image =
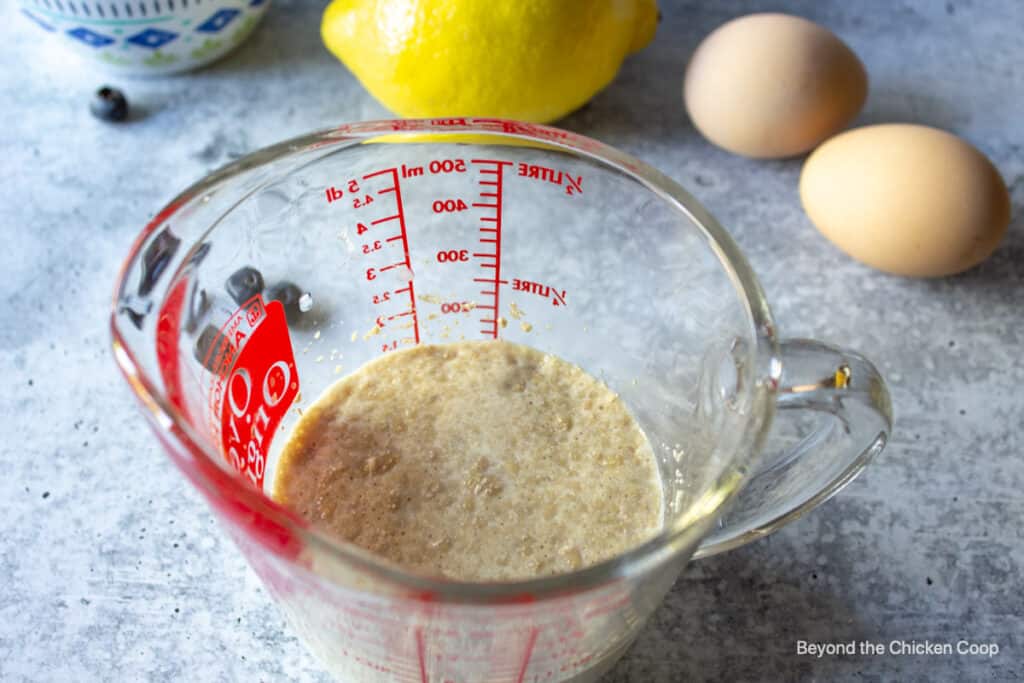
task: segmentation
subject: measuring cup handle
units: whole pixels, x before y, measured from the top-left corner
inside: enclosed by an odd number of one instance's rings
[[[884,446],[891,432],[892,414],[888,390],[876,368],[859,354],[812,340],[794,339],[781,342],[783,373],[777,395],[777,410],[766,449],[754,472],[722,518],[694,553],[695,558],[707,557],[734,548],[771,533],[825,501],[851,481]],[[783,440],[789,442],[784,448],[774,445]]]

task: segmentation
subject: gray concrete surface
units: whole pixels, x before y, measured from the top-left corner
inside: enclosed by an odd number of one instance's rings
[[[1024,680],[1024,461],[1024,367],[1019,358],[1024,330],[1024,3],[1014,0],[859,2],[732,2],[662,2],[664,17],[654,44],[627,62],[613,85],[561,125],[633,152],[688,186],[733,233],[760,275],[785,334],[821,338],[863,350],[876,361],[891,383],[898,426],[889,448],[854,484],[820,509],[766,540],[689,567],[633,648],[607,678],[608,682],[706,680]],[[0,407],[0,681],[325,681],[205,506],[158,449],[110,358],[106,316],[116,270],[134,235],[172,194],[217,166],[258,147],[336,122],[383,117],[387,114],[323,48],[316,37],[320,3],[277,1],[253,38],[234,55],[199,73],[165,80],[131,81],[105,78],[42,47],[37,31],[8,2],[0,12],[0,151]],[[798,161],[751,162],[710,147],[691,128],[680,104],[680,80],[689,54],[702,36],[728,18],[765,7],[784,8],[832,27],[861,55],[872,77],[871,95],[859,122],[918,121],[957,131],[992,157],[1012,189],[1015,218],[1005,242],[989,262],[958,277],[917,282],[878,274],[850,261],[816,233],[798,208]],[[996,643],[998,656],[797,656],[797,641],[834,642],[852,640]],[[131,122],[113,127],[90,118],[86,105],[94,87],[111,80],[124,88],[138,112]]]

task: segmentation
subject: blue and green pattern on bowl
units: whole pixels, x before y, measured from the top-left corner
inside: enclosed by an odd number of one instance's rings
[[[269,0],[59,0],[20,0],[21,12],[37,26],[86,59],[102,66],[104,70],[123,75],[160,75],[190,70],[209,63],[226,54],[245,40],[266,11]]]

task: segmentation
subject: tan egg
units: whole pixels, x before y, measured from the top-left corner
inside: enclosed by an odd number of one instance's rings
[[[687,68],[684,83],[684,100],[687,111],[696,128],[714,144],[741,155],[760,158],[786,157],[806,152],[844,127],[861,109],[867,95],[867,75],[859,59],[835,34],[809,20],[782,14],[753,14],[733,20],[715,30],[698,46]]]
[[[973,146],[949,133],[922,125],[886,124],[855,129],[838,135],[820,146],[804,163],[800,181],[800,195],[805,211],[818,229],[846,254],[874,268],[904,276],[935,277],[961,272],[981,262],[993,252],[1004,235],[1010,219],[1010,200],[1006,185],[993,164]]]

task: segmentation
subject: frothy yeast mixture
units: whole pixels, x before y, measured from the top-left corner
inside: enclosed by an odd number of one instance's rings
[[[617,394],[576,366],[531,348],[503,341],[476,341],[414,347],[380,357],[338,381],[304,412],[283,450],[274,483],[274,497],[323,529],[412,570],[468,581],[514,580],[571,571],[621,553],[658,531],[662,523],[662,492],[654,456],[647,439]]]

